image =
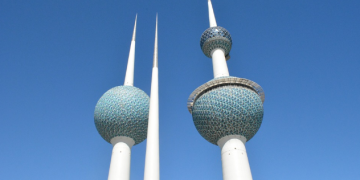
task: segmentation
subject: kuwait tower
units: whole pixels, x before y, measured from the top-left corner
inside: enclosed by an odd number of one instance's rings
[[[135,23],[128,61],[124,85],[115,87],[109,90],[101,97],[96,105],[94,115],[95,124],[98,131],[102,138],[113,145],[110,167],[109,172],[108,180],[130,180],[130,164],[131,150],[132,146],[140,143],[146,139],[147,135],[147,131],[149,110],[149,96],[142,90],[133,86],[134,78],[135,45],[136,27],[136,18]]]
[[[220,147],[221,153],[223,176],[223,180],[252,180],[251,172],[245,146],[245,143],[253,137],[259,129],[262,122],[264,110],[263,111],[264,93],[262,89],[257,83],[247,79],[234,77],[230,76],[226,61],[230,58],[229,53],[232,46],[232,41],[230,33],[224,28],[217,25],[211,1],[212,0],[208,0],[210,27],[201,35],[200,45],[203,52],[207,57],[212,58],[214,78],[196,89],[189,97],[187,107],[192,115],[194,124],[201,136],[211,143]]]

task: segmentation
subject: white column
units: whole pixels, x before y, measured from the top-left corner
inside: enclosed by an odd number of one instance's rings
[[[249,163],[245,147],[246,139],[245,137],[238,135],[232,135],[221,138],[218,142],[218,144],[221,149],[222,162],[223,176],[223,180],[252,180],[252,177]]]
[[[159,149],[159,105],[158,72],[158,38],[157,34],[158,21],[156,17],[156,26],[155,37],[154,54],[153,63],[152,76],[151,87],[150,100],[150,104],[148,124],[147,138],[146,151],[145,163],[144,180],[160,180]]]
[[[131,41],[131,43],[129,55],[127,67],[125,78],[124,85],[129,86],[133,86],[134,78],[134,69],[135,53],[135,41]]]
[[[151,84],[150,110],[149,113],[148,132],[147,137],[146,152],[145,167],[144,176],[144,180],[158,180],[160,179],[159,170],[160,167],[159,162],[159,120],[158,93],[158,79],[154,78],[153,77]],[[158,75],[158,68],[153,68],[152,76],[154,77]]]
[[[113,147],[110,166],[108,180],[130,180],[130,165],[131,153],[131,149],[135,142],[132,138],[122,136],[118,137],[111,138],[111,143]]]
[[[210,27],[216,27],[217,25],[214,13],[212,4],[211,0],[208,0],[209,17]]]
[[[131,42],[129,54],[127,68],[124,83],[125,86],[133,86],[134,78],[134,72],[135,54],[135,45],[136,31],[137,15],[136,16],[135,23],[133,33],[132,40]]]
[[[229,73],[226,61],[225,54],[223,50],[218,48],[218,49],[213,50],[212,54],[213,70],[214,74],[214,78],[216,78],[224,76],[229,76]]]

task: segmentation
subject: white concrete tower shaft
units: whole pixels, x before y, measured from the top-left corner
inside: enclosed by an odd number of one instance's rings
[[[132,138],[122,136],[118,136],[111,139],[111,143],[113,147],[110,166],[108,180],[130,180],[130,167],[131,153],[131,149],[135,142]]]
[[[148,124],[147,137],[146,152],[145,165],[144,180],[160,180],[159,149],[159,101],[158,78],[158,16],[156,16],[156,29],[155,34],[154,55],[153,60],[152,79],[151,83],[150,104]]]
[[[212,55],[213,68],[214,78],[216,78],[224,76],[229,76],[229,73],[226,61],[225,54],[224,50],[218,48],[214,50],[211,52]],[[209,17],[210,27],[216,27],[217,25],[215,17],[211,0],[208,0]]]
[[[130,51],[129,54],[127,67],[124,84],[126,86],[133,86],[134,80],[134,73],[135,55],[135,46],[136,32],[137,16],[136,14],[135,22],[132,39],[130,47]]]
[[[218,144],[221,150],[222,167],[223,173],[223,180],[252,180],[252,176],[248,159],[245,146],[246,140],[246,138],[240,135],[231,135],[221,138],[218,142]]]

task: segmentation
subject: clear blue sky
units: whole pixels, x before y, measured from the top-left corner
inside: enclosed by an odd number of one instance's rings
[[[159,12],[159,65],[160,87],[160,139],[161,179],[182,180],[202,179],[217,180],[222,179],[220,148],[205,141],[195,129],[191,116],[186,107],[187,98],[194,89],[213,78],[211,60],[203,55],[199,43],[201,33],[209,27],[207,4],[205,0],[160,1],[146,0],[118,1],[29,0],[0,0],[0,140],[0,179],[13,180],[23,179],[40,180],[92,180],[107,179],[112,146],[103,140],[95,129],[93,117],[94,108],[101,95],[111,88],[123,84],[135,15],[138,12],[138,21],[135,68],[135,85],[149,94],[155,29],[155,14]],[[272,1],[264,0],[212,0],[218,24],[229,30],[233,39],[233,46],[228,64],[231,75],[253,80],[262,86],[266,96],[263,124],[255,137],[246,144],[254,180],[336,180],[341,179],[358,180],[360,175],[360,130],[359,94],[360,84],[360,0],[306,0],[300,1],[276,0]],[[146,141],[132,148],[131,180],[143,180]]]

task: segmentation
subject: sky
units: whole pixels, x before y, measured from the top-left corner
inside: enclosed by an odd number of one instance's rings
[[[93,0],[52,0],[0,0],[0,141],[0,178],[8,180],[28,179],[33,180],[74,180],[83,179],[92,180],[107,179],[112,149],[112,145],[103,140],[96,130],[93,115],[95,106],[101,95],[111,88],[123,84],[135,16],[138,12],[135,64],[135,86],[150,94],[151,73],[154,43],[156,13],[159,13],[159,74],[160,108],[160,179],[184,180],[201,179],[217,180],[222,178],[220,148],[204,140],[197,131],[186,105],[188,96],[199,86],[213,78],[212,62],[201,51],[199,42],[201,34],[209,27],[207,0],[184,0],[180,1],[158,0],[107,1]],[[231,33],[233,44],[228,63],[230,75],[252,80],[263,87],[265,95],[263,123],[259,131],[246,145],[250,165],[254,180],[302,180],[337,179],[358,180],[360,175],[360,130],[359,90],[360,86],[360,0],[306,0],[300,1],[270,0],[213,0],[213,6],[218,25],[224,27]],[[131,165],[131,180],[143,180],[146,141],[132,148]]]

